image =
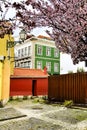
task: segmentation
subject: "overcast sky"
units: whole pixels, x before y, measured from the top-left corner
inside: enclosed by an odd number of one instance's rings
[[[31,33],[35,35],[35,36],[42,35],[48,36],[46,32],[45,33],[46,28],[42,27],[40,28],[36,28],[31,31]],[[9,9],[8,13],[6,14],[6,18],[10,18],[8,17],[13,18],[14,15],[15,17],[15,9]],[[17,37],[19,34],[20,30],[17,28],[14,32],[14,37]],[[8,1],[13,3],[14,2],[19,2],[23,0],[8,0]],[[46,1],[47,1],[48,0],[46,0]]]

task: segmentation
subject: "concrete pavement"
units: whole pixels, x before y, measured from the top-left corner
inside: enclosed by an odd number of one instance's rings
[[[64,107],[57,104],[49,104],[39,103],[35,103],[30,100],[25,100],[27,101],[20,101],[22,102],[15,101],[8,103],[5,108],[0,108],[0,116],[3,120],[0,121],[0,130],[85,130],[87,127],[87,110],[81,111],[82,110],[69,109]],[[82,115],[86,115],[84,116],[84,120],[79,121],[81,120],[74,119],[78,116],[82,116],[79,114],[82,112]],[[78,113],[78,115],[75,114]]]

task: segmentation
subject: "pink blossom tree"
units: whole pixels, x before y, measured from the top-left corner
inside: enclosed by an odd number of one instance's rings
[[[78,63],[79,61],[83,61],[87,60],[87,0],[46,0],[27,0],[20,3],[13,3],[12,6],[13,7],[16,9],[16,16],[15,18],[19,20],[24,26],[25,29],[29,31],[36,27],[48,27],[48,31],[47,29],[46,31],[53,40],[54,40],[57,47],[61,52],[70,53],[74,64]],[[50,33],[49,29],[50,27],[52,31]]]

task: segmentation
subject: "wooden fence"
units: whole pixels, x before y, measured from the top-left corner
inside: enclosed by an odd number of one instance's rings
[[[75,104],[76,103],[87,103],[87,73],[75,73],[71,74],[57,75],[49,76],[48,81],[49,85],[48,83],[48,96],[49,100],[59,101],[60,102],[64,102],[66,100],[73,100]]]

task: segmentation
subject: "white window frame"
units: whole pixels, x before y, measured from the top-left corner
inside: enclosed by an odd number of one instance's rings
[[[46,47],[46,56],[51,56],[51,48],[50,47]]]
[[[59,70],[59,64],[58,63],[54,63],[54,72],[58,72]]]
[[[30,57],[31,51],[31,46],[28,46],[28,54]]]
[[[42,69],[42,61],[37,61],[37,69]]]
[[[18,53],[18,57],[21,57],[21,50],[19,48]]]
[[[59,55],[59,50],[55,48],[54,51],[54,57],[58,57]]]
[[[28,68],[31,68],[31,63],[32,62],[28,61]]]
[[[28,54],[28,49],[29,48],[25,47],[25,56],[29,55]]]
[[[24,62],[21,62],[20,64],[20,68],[21,66],[23,69],[24,65]]]
[[[51,62],[46,62],[47,71],[51,72]]]
[[[42,47],[43,46],[39,45],[37,47],[37,53],[38,55],[42,55]]]
[[[25,49],[23,47],[21,50],[21,57],[25,56],[24,55],[24,53]]]

